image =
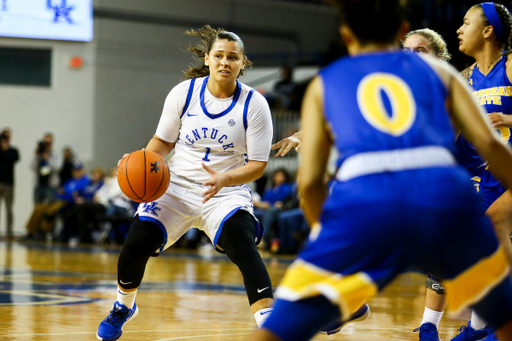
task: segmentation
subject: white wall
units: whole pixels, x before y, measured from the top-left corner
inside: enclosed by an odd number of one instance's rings
[[[81,160],[88,161],[93,159],[93,135],[94,117],[93,113],[94,99],[94,75],[93,68],[95,55],[92,43],[63,42],[21,39],[0,38],[0,47],[25,47],[32,48],[36,47],[52,49],[52,62],[51,87],[12,86],[0,85],[0,129],[6,126],[12,129],[12,145],[18,148],[21,158],[15,167],[15,192],[14,221],[15,233],[20,234],[24,233],[24,226],[33,206],[32,194],[35,180],[34,173],[30,168],[30,164],[34,156],[37,141],[42,139],[44,132],[53,132],[55,137],[54,151],[61,152],[63,146],[68,145],[72,146]],[[69,67],[69,58],[75,55],[83,56],[85,62],[82,69],[74,70]],[[2,206],[0,226],[0,235],[5,234],[5,210]]]

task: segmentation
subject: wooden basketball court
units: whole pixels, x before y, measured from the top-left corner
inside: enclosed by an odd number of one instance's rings
[[[94,340],[98,324],[109,312],[116,297],[116,273],[117,261],[120,247],[77,246],[72,247],[48,243],[25,243],[0,241],[0,340],[53,340]],[[145,340],[160,341],[183,340],[243,340],[256,326],[250,310],[239,271],[225,256],[211,251],[186,251],[170,248],[159,257],[150,260],[136,301],[140,309],[138,317],[126,325],[121,340]],[[372,312],[370,319],[364,322],[349,324],[339,333],[333,336],[319,335],[314,340],[418,340],[418,334],[412,332],[420,323],[424,308],[425,277],[417,274],[406,274],[397,279],[380,295],[369,302]],[[292,257],[277,257],[263,254],[274,286],[278,284]],[[456,319],[444,317],[440,327],[441,340],[449,340],[458,333],[457,328],[466,324],[469,313]]]

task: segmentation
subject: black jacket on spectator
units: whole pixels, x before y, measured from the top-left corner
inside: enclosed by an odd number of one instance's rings
[[[7,150],[3,151],[0,148],[0,182],[10,184],[14,184],[14,165],[19,159],[19,154],[16,148],[9,147]]]

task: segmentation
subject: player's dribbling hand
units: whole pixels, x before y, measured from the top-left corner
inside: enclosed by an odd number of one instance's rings
[[[281,148],[275,153],[274,157],[283,156],[287,154],[292,148],[295,148],[296,153],[297,152],[299,151],[301,146],[301,142],[298,138],[293,135],[292,135],[276,143],[271,146],[271,150]]]
[[[203,204],[205,203],[215,195],[221,189],[228,183],[226,177],[223,172],[218,172],[209,167],[202,163],[202,167],[210,174],[210,179],[202,184],[205,186],[211,186],[201,195],[204,197]]]
[[[512,117],[509,115],[505,115],[501,113],[493,112],[488,115],[489,118],[494,127],[512,127]]]
[[[125,153],[122,158],[118,160],[117,167],[119,167],[122,161],[123,160],[131,153]]]
[[[118,166],[118,169],[122,161],[123,160],[129,155],[131,154],[129,153],[125,153],[120,160],[118,160],[117,168]],[[142,150],[145,150],[145,148],[142,148]],[[116,174],[117,176],[117,171]]]

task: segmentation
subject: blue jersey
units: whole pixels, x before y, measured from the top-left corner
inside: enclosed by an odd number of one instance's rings
[[[480,179],[483,171],[484,171],[486,163],[480,156],[472,145],[464,139],[462,135],[459,135],[456,141],[456,145],[458,149],[457,157],[459,162],[467,168],[472,178],[477,177]]]
[[[468,82],[474,89],[473,93],[479,104],[483,106],[489,114],[495,112],[509,115],[512,114],[512,85],[506,73],[506,65],[507,58],[506,54],[485,77],[476,66]],[[500,185],[500,181],[495,178],[486,168],[482,173],[480,188],[492,188]],[[498,130],[504,142],[511,143],[510,134],[511,136],[510,128],[502,128]],[[473,148],[473,158],[476,152]]]
[[[484,304],[497,307],[512,305],[512,290],[505,253],[499,248],[495,233],[481,206],[481,197],[472,188],[466,171],[454,160],[454,135],[445,106],[448,91],[425,57],[409,53],[386,52],[362,55],[340,59],[322,71],[324,114],[332,132],[335,145],[341,154],[336,179],[323,205],[318,223],[313,225],[307,244],[287,271],[277,290],[274,311],[264,325],[283,340],[305,340],[305,330],[297,327],[296,321],[306,321],[304,315],[321,310],[327,310],[315,296],[322,295],[340,308],[343,316],[351,316],[399,273],[413,270],[426,272],[443,281],[452,312],[461,311],[492,290],[500,293],[487,296]],[[283,316],[289,316],[290,324],[294,332],[283,331]],[[306,307],[286,303],[311,298]],[[508,295],[505,303],[492,297]],[[475,291],[475,282],[483,283]],[[512,308],[505,315],[512,316]],[[500,269],[491,274],[490,269]],[[326,316],[323,321],[334,319]]]
[[[446,88],[431,67],[417,54],[400,52],[385,52],[342,58],[320,72],[324,90],[324,113],[333,133],[336,146],[340,154],[337,166],[341,165],[346,158],[359,153],[403,149],[426,146],[442,146],[454,152],[454,135],[445,106],[447,94]]]

